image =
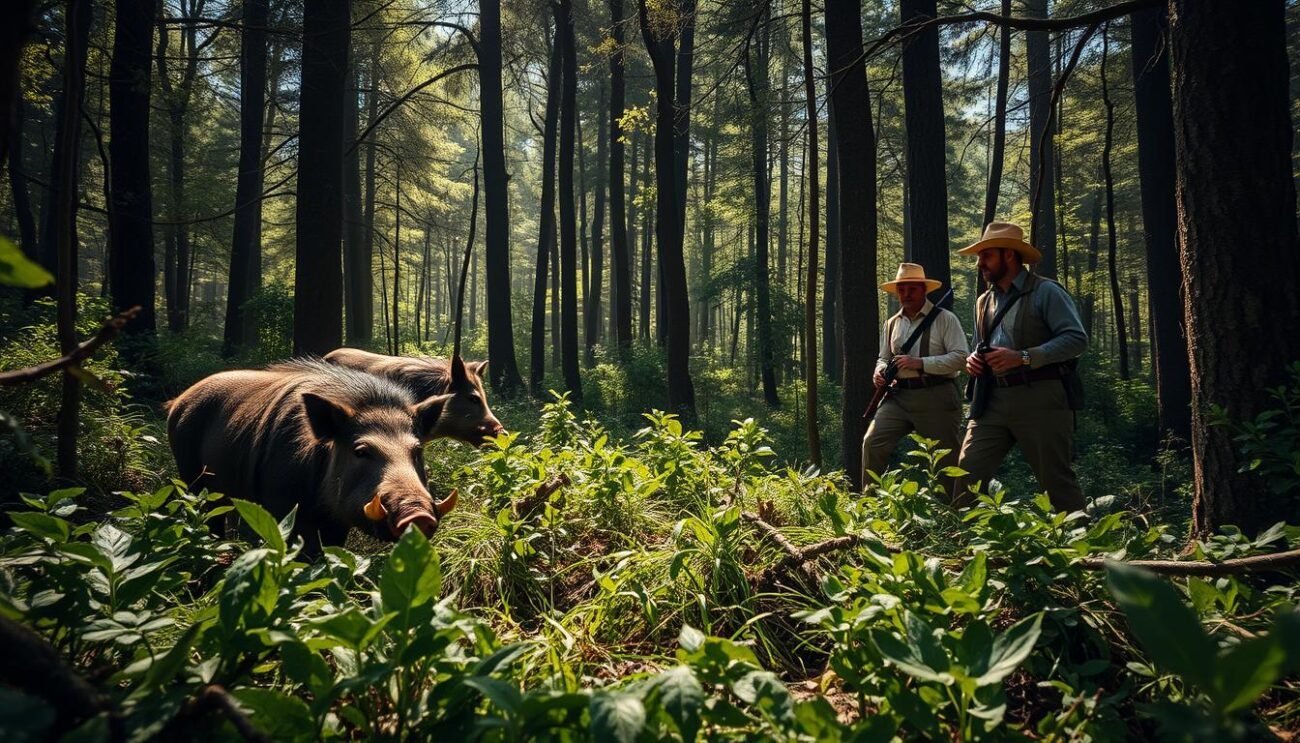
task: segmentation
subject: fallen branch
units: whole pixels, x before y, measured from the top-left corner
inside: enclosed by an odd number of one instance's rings
[[[1162,560],[1142,560],[1124,561],[1123,564],[1143,568],[1162,575],[1183,576],[1219,576],[1291,568],[1300,565],[1300,549],[1282,552],[1232,559],[1216,562],[1202,560],[1192,561]],[[1102,570],[1110,560],[1106,558],[1085,558],[1078,563],[1080,567],[1089,570]]]
[[[141,307],[135,306],[106,321],[96,334],[79,345],[65,356],[30,367],[0,373],[0,386],[13,386],[28,383],[75,365],[92,356],[101,346],[117,337],[127,322],[134,318],[141,311]]]
[[[0,617],[0,647],[4,647],[5,663],[0,665],[0,679],[7,685],[44,700],[54,708],[59,731],[72,729],[81,721],[108,709],[107,702],[91,685],[68,666],[57,649],[33,630],[8,618]]]
[[[832,552],[857,546],[862,542],[861,537],[854,535],[841,536],[801,548],[795,545],[775,527],[753,512],[742,512],[742,518],[751,523],[771,541],[785,552],[786,556],[776,564],[759,572],[755,577],[755,585],[762,587],[772,587],[776,579],[794,569],[800,570],[806,578],[815,583],[819,577],[810,563],[818,557]]]
[[[551,495],[563,487],[571,484],[570,478],[565,474],[561,473],[538,485],[535,493],[515,503],[515,513],[517,518],[524,518],[530,515],[549,499]]]
[[[198,716],[207,711],[216,712],[226,717],[245,740],[257,743],[268,743],[271,739],[259,730],[239,707],[233,697],[220,685],[209,685],[202,690],[193,702],[193,714]]]

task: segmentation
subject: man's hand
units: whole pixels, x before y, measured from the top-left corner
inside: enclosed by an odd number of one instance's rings
[[[880,368],[877,368],[874,374],[873,379],[874,383],[877,388],[882,386],[885,384],[885,380],[883,372]]]
[[[923,370],[923,361],[921,357],[906,355],[895,356],[895,364],[901,369],[910,369],[918,371]]]
[[[995,347],[984,354],[984,361],[991,367],[995,374],[1002,374],[1023,367],[1022,353],[1014,349],[1003,347]]]
[[[965,368],[968,374],[972,377],[977,377],[983,375],[985,368],[985,363],[978,351],[967,355]]]

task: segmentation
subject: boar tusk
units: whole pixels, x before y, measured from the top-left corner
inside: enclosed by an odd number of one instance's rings
[[[366,504],[363,509],[366,516],[369,520],[378,522],[384,520],[387,516],[387,510],[382,503],[379,495],[377,493],[371,501]]]
[[[454,509],[458,501],[458,490],[454,488],[447,497],[435,504],[439,518],[445,517],[447,513]]]

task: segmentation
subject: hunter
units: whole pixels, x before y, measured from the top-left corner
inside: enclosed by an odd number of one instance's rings
[[[883,473],[900,439],[914,431],[926,438],[938,440],[941,448],[949,450],[940,463],[941,468],[956,464],[961,430],[962,408],[956,380],[968,351],[968,344],[960,322],[954,313],[931,302],[926,296],[942,286],[942,282],[927,277],[921,264],[901,263],[894,280],[879,285],[882,290],[897,297],[901,306],[899,311],[885,320],[882,330],[878,360],[873,374],[876,388],[889,384],[886,396],[871,421],[863,441],[863,487],[872,482],[868,472]],[[933,313],[933,318],[917,338],[915,334]],[[945,487],[952,493],[953,482],[945,480]],[[892,364],[895,374],[888,373]]]
[[[1011,223],[990,222],[979,241],[958,251],[959,255],[978,255],[978,271],[990,287],[977,299],[975,309],[975,351],[966,358],[966,369],[972,378],[970,419],[960,453],[959,466],[967,472],[957,492],[966,501],[968,489],[982,483],[985,488],[1014,444],[1018,446],[1057,511],[1070,512],[1083,509],[1086,503],[1071,463],[1075,412],[1082,407],[1082,388],[1077,371],[1077,360],[1087,349],[1088,339],[1072,298],[1059,283],[1031,272],[1027,267],[1040,261],[1041,252],[1024,240],[1023,229]]]

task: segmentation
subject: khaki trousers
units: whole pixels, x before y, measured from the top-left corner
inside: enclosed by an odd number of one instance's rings
[[[1054,508],[1066,512],[1084,509],[1085,499],[1071,464],[1075,413],[1069,407],[1063,384],[1055,380],[1045,380],[1015,387],[993,388],[987,410],[979,420],[970,419],[961,449],[959,466],[969,473],[958,486],[959,504],[972,502],[966,490],[976,482],[986,484],[995,474],[1013,445],[1019,445],[1040,486],[1047,492]]]
[[[863,474],[862,481],[864,489],[871,480],[867,471],[883,474],[900,440],[913,431],[926,438],[938,440],[940,448],[951,450],[940,462],[940,468],[956,465],[960,445],[962,412],[961,402],[955,382],[921,389],[897,390],[880,406],[865,435],[862,447]],[[942,484],[951,495],[954,483],[945,478]]]

